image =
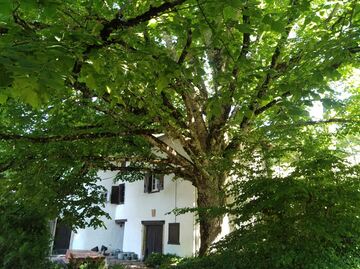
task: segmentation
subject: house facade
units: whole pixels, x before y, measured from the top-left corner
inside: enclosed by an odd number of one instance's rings
[[[177,216],[171,212],[174,208],[196,207],[196,190],[190,182],[179,179],[174,180],[172,175],[162,175],[148,174],[141,180],[133,182],[113,182],[117,172],[109,171],[101,171],[97,174],[102,180],[98,183],[106,188],[107,201],[104,210],[110,215],[112,219],[103,219],[106,228],[88,228],[72,231],[68,238],[68,249],[89,250],[97,246],[100,250],[102,244],[112,250],[118,249],[124,252],[134,252],[142,259],[152,252],[171,253],[181,256],[193,256],[199,248],[199,228],[194,213],[188,213]]]
[[[91,228],[80,229],[75,232],[65,228],[57,227],[56,232],[59,236],[55,236],[55,248],[79,250],[89,250],[95,247],[105,246],[112,250],[120,250],[124,252],[134,252],[141,260],[152,252],[171,253],[180,256],[194,256],[200,247],[200,230],[194,213],[187,213],[177,216],[171,211],[177,208],[196,208],[197,194],[196,188],[188,181],[180,179],[174,179],[174,175],[166,175],[146,174],[143,180],[132,182],[114,182],[117,171],[99,171],[98,175],[101,180],[97,182],[106,188],[107,201],[104,209],[111,217],[111,219],[103,219],[106,228],[95,229]],[[161,139],[177,152],[188,159],[187,155],[179,144],[169,140],[162,135]],[[220,238],[229,232],[229,222],[225,216],[222,227],[222,231],[218,238]],[[57,242],[57,238],[62,239]]]

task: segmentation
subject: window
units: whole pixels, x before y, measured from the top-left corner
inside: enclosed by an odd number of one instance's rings
[[[179,238],[180,240],[180,223],[169,223],[168,243],[169,244],[174,244],[179,245],[180,243]]]
[[[158,174],[151,174],[149,173],[145,175],[144,186],[144,192],[147,193],[157,192],[164,189],[164,175]]]
[[[125,184],[123,183],[117,186],[112,186],[111,195],[110,203],[111,202],[113,204],[124,204],[125,192]]]

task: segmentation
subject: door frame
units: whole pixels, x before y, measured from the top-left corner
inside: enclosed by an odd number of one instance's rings
[[[55,224],[54,231],[55,231],[53,236],[51,254],[53,254],[54,250],[60,251],[58,250],[64,250],[71,249],[72,242],[73,238],[73,232],[70,226],[58,220],[57,220]],[[57,243],[61,242],[59,243],[65,243],[66,246],[67,244],[67,248],[56,248],[59,247],[55,244]],[[62,237],[65,234],[60,234],[65,232],[66,238]]]
[[[147,241],[147,226],[161,226],[162,230],[162,236],[161,249],[161,253],[164,253],[164,227],[165,221],[163,220],[149,220],[145,221],[141,221],[143,229],[143,236],[142,251],[142,255],[143,259],[145,258],[145,254]]]

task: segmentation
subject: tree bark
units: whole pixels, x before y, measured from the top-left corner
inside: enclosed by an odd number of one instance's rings
[[[200,209],[198,214],[199,218],[200,228],[200,243],[199,256],[203,256],[206,255],[211,245],[221,231],[221,224],[223,219],[223,215],[216,215],[212,209],[214,209],[225,206],[225,201],[224,196],[221,189],[223,181],[219,179],[217,180],[205,180],[202,177],[201,184],[197,189],[198,194],[197,201],[197,205]]]

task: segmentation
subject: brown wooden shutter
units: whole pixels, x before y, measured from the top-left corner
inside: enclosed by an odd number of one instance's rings
[[[163,190],[164,188],[164,175],[160,174],[162,175],[157,175],[158,181],[158,187],[157,185],[158,190]]]
[[[175,244],[179,245],[180,243],[179,238],[180,240],[180,223],[169,223],[168,238],[168,244]]]
[[[119,186],[112,186],[111,193],[111,197],[110,202],[113,204],[119,204],[119,198],[120,194],[119,190],[120,192]]]
[[[146,173],[144,179],[144,193],[149,193],[150,183],[150,174],[148,173]]]
[[[123,183],[119,185],[119,204],[124,204],[125,196],[125,184]]]

